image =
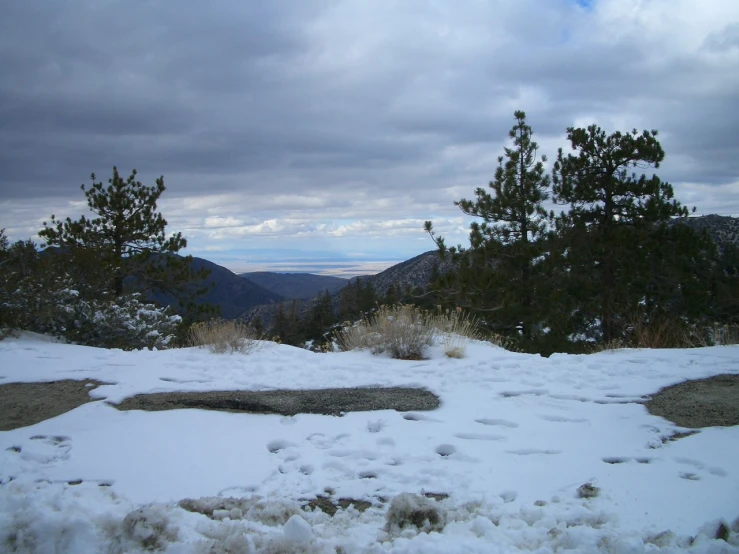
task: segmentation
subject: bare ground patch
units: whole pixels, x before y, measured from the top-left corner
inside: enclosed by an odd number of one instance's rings
[[[35,424],[67,412],[95,399],[89,397],[89,391],[105,383],[93,380],[60,380],[51,382],[11,383],[0,385],[0,431],[5,431]]]
[[[715,426],[730,426],[739,425],[739,375],[727,374],[721,374],[710,378],[687,381],[662,389],[655,394],[644,404],[651,414],[663,417],[682,427],[691,428],[699,428]]]
[[[238,391],[181,392],[142,394],[127,399],[115,406],[120,410],[140,410],[153,411],[191,408],[235,412],[288,415],[303,413],[330,415],[340,415],[345,412],[385,410],[390,409],[400,411],[432,410],[438,408],[440,404],[439,398],[425,389],[394,387],[380,388],[374,387],[362,388],[336,388],[309,390]]]
[[[112,405],[120,410],[135,410],[156,411],[178,409],[200,409],[247,413],[294,415],[300,413],[335,415],[355,411],[370,411],[391,409],[401,411],[420,411],[437,409],[440,404],[439,398],[425,389],[394,387],[388,388],[368,387],[307,390],[181,392],[141,394]],[[93,380],[62,380],[53,382],[13,383],[0,385],[0,432],[27,426],[55,417],[96,399],[89,397],[89,391],[105,383]]]

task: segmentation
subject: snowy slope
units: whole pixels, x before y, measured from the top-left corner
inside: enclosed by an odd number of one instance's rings
[[[670,443],[662,440],[680,428],[648,413],[638,401],[662,387],[688,379],[739,372],[739,346],[685,350],[628,350],[584,356],[555,355],[550,358],[513,353],[482,343],[471,343],[463,360],[447,359],[439,346],[426,361],[400,361],[359,352],[320,354],[268,342],[252,355],[215,355],[200,349],[124,352],[58,344],[29,335],[0,342],[0,383],[92,378],[107,383],[90,394],[114,402],[145,392],[380,386],[425,386],[443,400],[438,411],[411,413],[388,411],[349,413],[342,417],[303,415],[291,417],[184,410],[157,412],[119,411],[104,402],[93,402],[37,425],[0,433],[0,550],[27,552],[138,552],[153,546],[168,552],[654,552],[739,552],[739,544],[712,540],[720,519],[730,524],[739,516],[739,427],[711,428]],[[384,532],[388,502],[405,492],[449,494],[440,504],[447,522],[442,533]],[[374,505],[363,514],[350,507],[334,516],[296,510],[294,503],[325,495],[328,489],[334,498],[366,499]],[[217,513],[216,520],[178,508],[179,499],[217,496],[243,498],[241,510]],[[580,499],[576,489],[587,482],[601,490],[596,498]],[[248,509],[258,496],[264,498],[256,508]]]

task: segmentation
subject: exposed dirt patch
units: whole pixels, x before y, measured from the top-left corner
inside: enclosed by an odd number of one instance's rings
[[[394,387],[390,388],[355,388],[339,389],[254,391],[177,392],[136,395],[115,406],[121,410],[137,410],[156,411],[178,409],[202,409],[235,412],[290,415],[305,413],[339,415],[345,412],[393,409],[400,411],[419,411],[437,409],[440,404],[439,397],[424,389]],[[89,391],[105,383],[92,380],[62,380],[50,382],[0,384],[0,432],[35,424],[62,414],[95,399],[90,398]]]
[[[725,374],[709,378],[684,382],[662,389],[644,404],[651,414],[663,417],[682,427],[691,428],[700,428],[714,426],[730,426],[739,425],[739,375]]]
[[[62,414],[93,400],[89,395],[89,391],[105,383],[93,380],[61,380],[50,382],[18,383],[9,383],[0,386],[0,431],[5,431],[35,424]]]
[[[235,412],[289,415],[304,413],[328,415],[340,415],[346,412],[384,410],[410,411],[431,410],[438,408],[440,404],[439,398],[427,390],[412,388],[390,387],[392,388],[340,388],[309,390],[238,391],[184,392],[158,393],[136,395],[114,406],[121,410],[139,410],[154,411],[191,408]]]
[[[364,512],[373,505],[370,502],[363,500],[348,498],[341,498],[337,500],[334,500],[326,496],[320,495],[304,504],[304,508],[313,509],[317,508],[330,516],[334,516],[339,509],[346,509],[351,506],[358,510],[360,512]]]

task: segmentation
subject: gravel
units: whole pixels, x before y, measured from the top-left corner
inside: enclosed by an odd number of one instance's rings
[[[141,410],[202,409],[238,412],[290,415],[301,413],[340,415],[345,412],[391,409],[399,411],[421,411],[437,409],[440,404],[440,399],[425,389],[392,387],[388,388],[353,388],[306,390],[184,392],[160,393],[136,395],[114,406],[120,410]],[[645,405],[651,414],[663,417],[682,427],[691,428],[739,425],[739,375],[724,374],[706,379],[688,381],[657,391]],[[62,414],[90,401],[89,391],[105,383],[92,380],[62,380],[53,382],[13,383],[0,385],[0,432],[31,425]]]
[[[730,426],[739,425],[739,375],[729,374],[723,374],[705,379],[687,381],[662,389],[651,397],[645,405],[651,414],[663,417],[682,427],[691,428],[700,428],[714,426]]]

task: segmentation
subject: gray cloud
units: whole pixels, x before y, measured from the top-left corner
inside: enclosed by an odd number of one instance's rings
[[[79,185],[93,171],[106,180],[113,165],[126,172],[135,166],[144,180],[164,174],[173,225],[185,226],[195,245],[224,248],[205,218],[252,222],[238,234],[242,241],[259,240],[260,222],[295,216],[289,207],[275,207],[269,197],[315,197],[321,201],[298,209],[302,224],[280,226],[285,241],[299,241],[294,229],[312,229],[312,240],[332,240],[337,229],[383,229],[382,221],[406,221],[409,234],[418,219],[437,219],[451,233],[461,229],[453,202],[491,179],[516,109],[525,109],[544,152],[552,159],[568,126],[598,123],[606,129],[659,128],[668,158],[659,173],[700,207],[700,198],[738,214],[739,202],[729,197],[739,184],[737,91],[739,87],[739,5],[714,0],[698,5],[687,0],[651,0],[637,4],[620,0],[487,1],[470,3],[327,0],[204,3],[193,0],[26,0],[4,3],[0,9],[0,199],[1,223],[17,235],[29,232],[31,205],[60,211],[79,211]],[[350,217],[364,222],[353,227],[340,220]]]

